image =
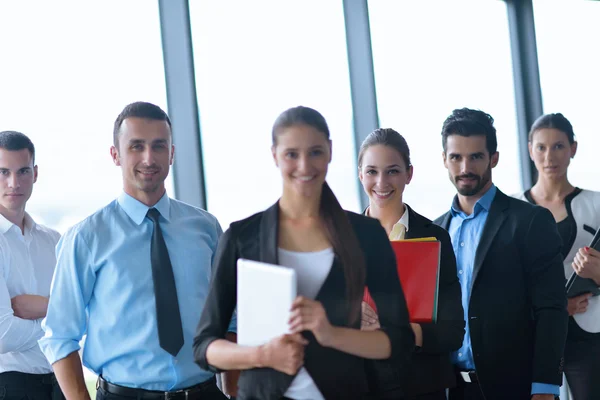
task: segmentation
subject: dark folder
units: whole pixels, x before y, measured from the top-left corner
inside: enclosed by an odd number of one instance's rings
[[[580,277],[574,272],[573,272],[566,284],[567,293],[567,297],[570,298],[578,296],[586,293],[590,293],[594,296],[600,295],[600,288],[594,280]],[[596,250],[600,251],[600,227],[596,233],[589,247],[593,248]]]
[[[391,242],[396,256],[398,273],[406,301],[409,313],[410,322],[423,323],[436,322],[437,316],[440,257],[441,243],[434,238],[421,238],[396,241]],[[376,311],[376,306],[367,288],[363,299]]]

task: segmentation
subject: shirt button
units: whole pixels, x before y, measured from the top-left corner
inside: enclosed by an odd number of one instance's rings
[[[461,242],[460,245],[462,247],[464,247],[465,244],[463,243],[465,242]]]
[[[462,353],[459,352],[458,355],[460,357],[462,357]]]
[[[460,275],[461,274],[464,272],[461,270],[458,271]]]

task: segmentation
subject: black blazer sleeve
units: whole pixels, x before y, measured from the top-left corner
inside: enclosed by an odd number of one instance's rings
[[[568,319],[564,272],[561,253],[561,239],[558,233],[554,219],[547,209],[540,207],[535,207],[534,212],[524,236],[522,253],[526,263],[527,276],[525,277],[531,298],[535,329],[532,381],[536,382],[560,385],[562,380],[562,356],[567,334]]]
[[[208,363],[206,356],[206,350],[213,341],[224,338],[227,331],[236,306],[237,296],[236,261],[238,257],[236,242],[231,227],[220,238],[213,266],[213,271],[210,288],[199,323],[193,343],[194,358],[196,363],[203,369],[217,373],[219,370]]]
[[[463,339],[465,323],[461,295],[461,287],[457,275],[456,261],[451,241],[448,233],[443,229],[434,225],[430,225],[435,237],[441,242],[440,270],[438,300],[438,314],[436,323],[421,323],[423,339],[422,353],[446,353],[457,350],[461,347]]]
[[[377,307],[381,328],[388,336],[391,343],[392,353],[390,359],[401,363],[409,357],[414,347],[414,335],[409,323],[408,311],[405,299],[397,273],[395,255],[385,231],[376,219],[368,219],[369,224],[368,229],[364,231],[371,239],[368,247],[363,250],[366,256],[367,269],[366,284]],[[360,216],[366,220],[368,218]]]

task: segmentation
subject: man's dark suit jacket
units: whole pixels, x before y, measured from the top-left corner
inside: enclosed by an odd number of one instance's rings
[[[398,398],[404,395],[415,395],[436,392],[455,385],[455,372],[450,360],[450,352],[461,348],[464,332],[464,314],[462,306],[460,282],[457,277],[456,261],[451,241],[447,231],[436,225],[430,220],[419,214],[406,205],[409,215],[408,223],[409,228],[405,235],[405,239],[428,237],[436,237],[441,243],[440,267],[437,323],[421,324],[423,335],[423,347],[415,352],[406,367],[401,369],[395,368],[386,361],[370,361],[368,369],[373,390],[379,398]]]
[[[530,399],[532,382],[560,385],[562,381],[563,363],[562,355],[567,333],[568,316],[561,248],[562,243],[553,218],[548,210],[507,196],[498,190],[493,201],[476,251],[468,315],[472,348],[478,379],[487,400],[513,399],[518,400]],[[437,224],[448,230],[452,214],[448,212],[436,220]]]
[[[214,340],[224,338],[236,305],[236,261],[241,258],[277,264],[278,245],[279,207],[277,203],[267,210],[241,221],[233,223],[220,240],[213,266],[213,278],[194,341],[194,358],[202,369],[219,372],[207,362],[206,349]],[[400,364],[406,361],[414,346],[414,336],[408,321],[408,313],[404,297],[396,271],[395,256],[384,230],[376,220],[353,213],[346,212],[365,256],[366,266],[366,282],[375,301],[383,306],[379,310],[384,332],[389,336],[392,352],[390,359]],[[330,348],[319,345],[312,334],[304,333],[309,342],[305,350],[304,366],[326,399],[365,399],[368,391],[364,359]],[[242,371],[238,383],[237,399],[280,400],[291,383],[294,377],[269,368],[258,368]],[[337,254],[330,272],[316,298],[323,306],[332,325],[360,329],[360,312],[356,316],[356,323],[349,325],[347,313],[346,287],[343,269]],[[269,290],[266,286],[256,290]]]

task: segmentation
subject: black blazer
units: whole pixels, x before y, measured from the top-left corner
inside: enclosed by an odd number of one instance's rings
[[[430,220],[415,212],[406,204],[409,215],[409,228],[406,234],[405,239],[425,237],[436,237],[441,243],[441,248],[437,323],[422,323],[423,347],[415,352],[405,368],[400,369],[391,365],[386,361],[369,361],[369,374],[373,379],[372,384],[373,390],[378,397],[395,398],[404,395],[412,396],[434,392],[455,386],[455,372],[450,360],[450,352],[459,349],[462,344],[465,323],[461,297],[461,289],[457,274],[455,257],[451,241],[447,231],[436,225]]]
[[[194,359],[202,369],[219,372],[206,361],[206,350],[211,342],[224,337],[236,305],[236,260],[242,258],[277,264],[279,207],[277,203],[265,211],[238,222],[233,223],[220,240],[215,258],[213,278],[194,341]],[[414,337],[408,321],[408,312],[395,267],[395,256],[382,227],[376,220],[348,212],[348,216],[365,256],[366,264],[366,282],[375,301],[381,304],[380,317],[392,344],[392,359],[399,363],[405,362],[414,346]],[[326,399],[365,399],[368,392],[364,359],[329,348],[321,347],[312,335],[305,331],[305,337],[310,341],[305,350],[304,366]],[[279,400],[284,394],[294,377],[269,368],[243,370],[238,382],[238,399]],[[316,298],[324,306],[331,325],[348,327],[345,280],[340,260],[336,255],[330,272]],[[360,315],[356,315],[357,321],[352,327],[360,330]]]
[[[546,209],[507,196],[498,189],[493,201],[476,251],[468,315],[472,349],[479,381],[487,400],[506,399],[529,400],[532,382],[560,385],[562,381],[563,363],[562,355],[567,333],[568,314],[561,251],[561,240],[551,213]],[[449,229],[451,215],[449,211],[434,222]]]

